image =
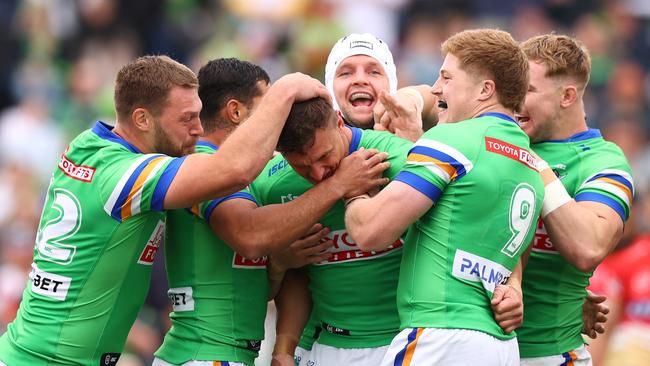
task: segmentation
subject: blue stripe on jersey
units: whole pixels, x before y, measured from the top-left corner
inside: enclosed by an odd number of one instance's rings
[[[623,205],[622,205],[616,200],[608,196],[601,194],[593,192],[584,192],[578,194],[575,198],[575,202],[586,201],[590,201],[602,203],[610,207],[616,211],[624,222],[626,221],[627,217],[626,211]]]
[[[624,185],[628,188],[630,192],[633,192],[634,190],[632,183],[621,175],[609,173],[605,173],[607,174],[599,174],[595,176],[588,180],[588,182],[593,181],[599,178],[608,178],[616,181]]]
[[[94,127],[93,125],[92,131],[96,134],[101,138],[112,142],[120,144],[127,148],[130,151],[134,153],[142,153],[138,148],[123,139],[119,136],[112,132],[113,127],[101,121],[97,121]]]
[[[590,139],[603,137],[601,133],[598,129],[589,129],[586,131],[580,132],[575,134],[568,138],[563,140],[547,140],[539,142],[540,143],[550,142],[557,143],[562,143],[582,141]]]
[[[151,203],[151,210],[156,211],[163,211],[164,199],[173,179],[177,173],[181,165],[186,158],[186,156],[178,158],[173,158],[171,162],[167,166],[161,175],[157,183],[152,196]]]
[[[414,188],[432,200],[435,205],[442,192],[439,188],[432,183],[421,177],[411,172],[402,171],[393,179],[396,181],[400,181]]]
[[[416,337],[418,328],[414,328],[409,334],[407,338],[407,342],[403,349],[398,352],[395,357],[394,364],[394,366],[400,366],[403,364],[405,355],[408,347],[415,339]]]
[[[345,126],[350,129],[352,133],[352,137],[351,142],[349,146],[349,154],[351,154],[356,151],[358,150],[360,141],[363,133],[361,129],[355,127],[349,126]]]
[[[251,194],[244,192],[237,192],[230,195],[213,200],[206,206],[203,212],[203,216],[206,221],[209,222],[209,219],[216,206],[223,202],[233,199],[239,199],[237,198],[245,199],[249,200],[253,202],[257,205],[255,198]]]
[[[449,155],[443,152],[424,146],[419,145],[412,148],[409,152],[409,154],[413,153],[428,156],[439,161],[450,164],[456,171],[457,177],[454,179],[458,180],[467,173],[464,165]]]
[[[154,155],[144,160],[135,170],[134,170],[121,191],[112,209],[111,214],[112,217],[119,221],[122,221],[121,210],[122,212],[122,207],[125,203],[136,181],[142,172],[146,167],[152,160],[160,157],[160,155]]]
[[[218,146],[217,146],[210,142],[203,140],[199,140],[196,145],[197,146],[201,146],[210,148],[216,151],[217,149],[218,151]]]
[[[498,118],[511,122],[516,123],[516,122],[512,117],[507,115],[503,113],[495,112],[486,112],[488,113],[484,113],[476,117],[477,118],[489,116]]]

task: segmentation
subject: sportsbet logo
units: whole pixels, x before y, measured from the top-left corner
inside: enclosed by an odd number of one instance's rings
[[[320,240],[320,244],[328,240],[333,240],[334,245],[326,250],[326,252],[333,253],[333,256],[328,260],[315,264],[318,265],[325,265],[340,262],[361,260],[372,259],[386,254],[394,250],[402,247],[403,243],[401,238],[396,241],[385,250],[365,252],[358,249],[357,245],[345,230],[333,231],[327,236]]]
[[[479,256],[458,249],[455,254],[452,274],[456,277],[474,282],[481,282],[486,290],[492,293],[497,285],[505,283],[512,272],[500,264]]]

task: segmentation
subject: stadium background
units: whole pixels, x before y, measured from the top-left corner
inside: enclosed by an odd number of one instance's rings
[[[480,27],[496,27],[510,31],[518,41],[546,32],[568,33],[583,41],[591,51],[593,71],[585,99],[589,126],[601,129],[606,138],[619,144],[632,164],[639,198],[647,191],[650,174],[650,117],[648,106],[650,79],[650,2],[642,0],[490,0],[184,0],[0,0],[0,215],[0,335],[14,317],[29,272],[35,235],[46,185],[58,157],[70,139],[98,119],[113,123],[112,87],[118,68],[140,54],[167,54],[197,70],[208,59],[220,57],[237,57],[257,63],[266,69],[273,80],[288,72],[300,71],[321,79],[329,49],[338,38],[350,32],[372,32],[389,44],[395,58],[400,86],[433,82],[442,61],[439,49],[442,40],[459,30]],[[160,343],[168,323],[164,273],[159,256],[149,297],[129,338],[130,356],[121,360],[121,365],[149,364],[151,355]],[[650,215],[648,200],[637,199],[635,203],[640,231],[647,233]],[[269,364],[267,356],[260,359],[259,365]]]

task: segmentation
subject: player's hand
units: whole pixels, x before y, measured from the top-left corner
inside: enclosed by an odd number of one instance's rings
[[[491,302],[491,307],[494,314],[494,318],[505,333],[509,333],[519,327],[523,322],[523,298],[521,290],[511,285],[498,285],[494,290]]]
[[[598,295],[588,290],[587,291],[587,295],[583,304],[582,310],[583,326],[582,332],[594,340],[597,336],[597,335],[605,332],[604,324],[607,320],[607,315],[610,311],[608,306],[604,303],[607,298],[603,295]]]
[[[318,97],[325,98],[331,105],[331,97],[325,86],[318,80],[302,73],[297,72],[285,75],[276,81],[271,87],[272,88],[284,93],[288,93],[294,97],[294,102],[303,101]]]
[[[398,136],[415,142],[423,133],[421,112],[418,108],[416,103],[411,95],[402,91],[397,91],[393,96],[382,89],[379,94],[379,103],[376,103],[373,112],[375,122],[374,127],[375,130],[383,130],[391,132]]]
[[[373,149],[366,149],[362,148],[343,158],[332,178],[332,184],[336,189],[341,191],[344,198],[356,196],[371,191],[388,183],[388,178],[382,177],[382,173],[390,166],[390,163],[385,161],[389,154]]]
[[[332,240],[326,236],[331,231],[318,223],[311,228],[305,236],[300,239],[295,241],[286,249],[272,256],[274,265],[285,270],[302,267],[306,265],[321,262],[330,258],[332,254],[324,251],[333,246]]]

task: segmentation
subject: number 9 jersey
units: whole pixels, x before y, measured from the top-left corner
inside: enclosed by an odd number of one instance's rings
[[[489,304],[495,287],[508,279],[519,258],[533,238],[536,221],[540,213],[544,190],[542,181],[535,167],[536,159],[529,155],[529,139],[511,117],[497,113],[488,113],[470,120],[439,125],[426,132],[415,144],[409,153],[406,165],[395,179],[409,185],[434,201],[434,206],[412,225],[405,240],[397,296],[401,328],[442,328],[465,329],[480,331],[502,340],[514,338],[515,333],[505,334],[495,321]]]
[[[109,126],[99,122],[93,128],[80,134],[63,154],[50,184],[38,231],[31,272],[17,316],[0,339],[0,360],[8,365],[45,365],[58,364],[115,365],[124,346],[127,335],[147,294],[154,257],[164,239],[165,220],[163,201],[168,188],[183,160],[159,154],[145,154],[112,132]]]

